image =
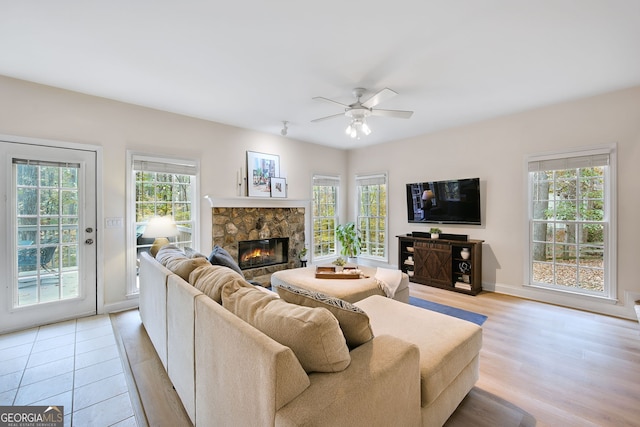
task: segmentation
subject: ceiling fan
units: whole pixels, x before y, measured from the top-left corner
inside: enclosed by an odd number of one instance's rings
[[[361,97],[365,94],[366,89],[362,88],[355,88],[352,92],[357,101],[348,105],[323,97],[314,97],[313,100],[319,100],[339,105],[344,108],[344,112],[312,120],[312,122],[318,122],[341,116],[346,116],[352,119],[345,132],[353,138],[359,138],[370,134],[371,130],[366,122],[366,118],[370,116],[377,116],[409,119],[414,112],[412,111],[373,109],[379,103],[396,95],[396,92],[388,88],[384,88],[376,93],[364,102],[361,101]]]

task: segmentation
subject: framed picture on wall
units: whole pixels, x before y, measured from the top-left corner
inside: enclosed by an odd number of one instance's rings
[[[287,198],[286,189],[287,191],[286,179],[279,177],[271,177],[271,197],[276,198]]]
[[[247,195],[251,197],[271,197],[270,179],[273,177],[278,177],[280,173],[279,155],[276,155],[247,151]]]

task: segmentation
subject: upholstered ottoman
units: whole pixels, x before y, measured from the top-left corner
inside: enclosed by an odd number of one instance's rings
[[[312,291],[323,293],[352,303],[374,295],[387,296],[380,284],[380,280],[376,280],[376,275],[380,278],[390,271],[373,267],[359,266],[365,277],[361,279],[317,279],[315,276],[316,266],[299,268],[284,270],[273,273],[271,277],[271,285],[275,287],[279,285],[286,284]],[[399,276],[399,283],[395,284],[395,291],[392,298],[402,302],[409,303],[409,279],[405,272]]]
[[[378,296],[372,296],[353,304],[367,313],[374,335],[391,335],[417,345],[420,351],[421,399],[422,422],[423,426],[442,426],[472,388],[479,378],[479,353],[482,346],[482,329],[476,324],[450,316],[402,303]]]

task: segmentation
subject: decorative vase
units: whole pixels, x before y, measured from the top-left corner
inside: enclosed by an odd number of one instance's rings
[[[463,248],[461,251],[461,255],[462,259],[466,260],[469,259],[470,255],[470,253],[469,248]]]
[[[431,238],[434,239],[439,239],[439,233],[431,233]]]

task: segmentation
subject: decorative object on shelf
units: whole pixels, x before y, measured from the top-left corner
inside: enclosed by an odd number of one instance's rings
[[[469,272],[471,268],[469,263],[464,261],[459,263],[459,268],[460,272],[464,273],[468,273]]]
[[[465,248],[467,247],[463,248],[462,247],[461,254],[462,259],[467,260],[469,259],[470,255],[470,253],[469,248]]]
[[[247,151],[247,195],[251,197],[271,197],[270,179],[276,177],[280,177],[280,164],[278,155],[269,154]]]
[[[412,246],[410,246],[405,249],[409,252],[414,252],[414,247]]]
[[[287,198],[287,186],[285,178],[277,177],[271,177],[270,180],[271,197],[276,198]]]
[[[349,258],[355,258],[360,253],[362,241],[359,232],[356,228],[355,223],[351,222],[336,226],[336,236],[341,246],[341,254],[346,256]]]
[[[246,184],[246,177],[244,173],[244,166],[241,166],[237,172],[237,196],[245,196],[246,194],[245,186]]]
[[[146,225],[142,237],[149,238],[155,238],[149,252],[154,258],[160,248],[169,244],[168,238],[177,236],[179,233],[175,222],[171,216],[157,216],[150,219]]]
[[[431,238],[433,239],[437,239],[439,238],[439,234],[443,231],[442,230],[436,227],[431,227],[430,230]]]

